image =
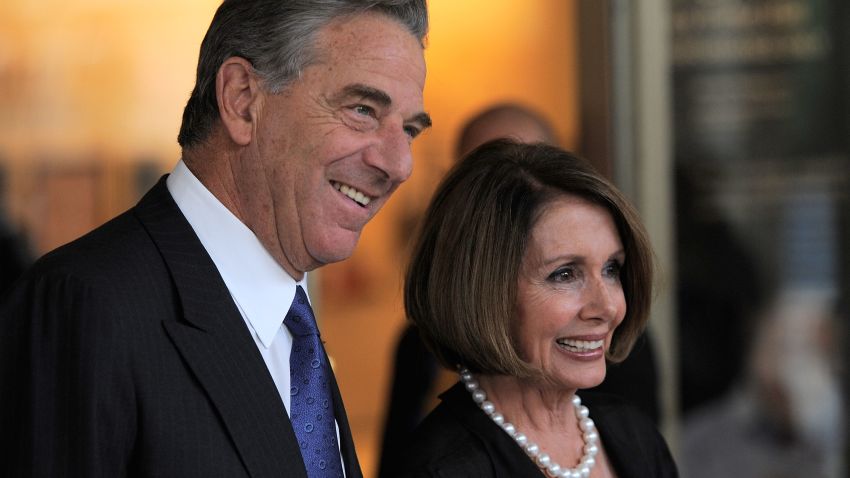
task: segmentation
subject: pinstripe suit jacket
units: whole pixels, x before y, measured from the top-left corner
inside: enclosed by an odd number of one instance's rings
[[[163,178],[135,207],[83,237],[44,256],[0,302],[0,477],[274,477],[307,478],[289,418],[260,354],[216,268],[168,192]],[[347,478],[362,477],[336,382],[332,386]]]

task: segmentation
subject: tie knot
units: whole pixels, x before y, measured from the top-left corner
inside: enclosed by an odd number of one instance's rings
[[[296,288],[296,293],[291,306],[284,320],[284,324],[290,331],[294,335],[319,335],[317,326],[313,312],[308,300],[305,292],[299,284]]]

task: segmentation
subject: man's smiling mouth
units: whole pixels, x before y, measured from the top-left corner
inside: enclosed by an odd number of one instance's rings
[[[364,194],[360,191],[348,185],[340,183],[335,181],[331,181],[334,188],[347,196],[356,202],[360,205],[364,207],[368,205],[372,198]]]

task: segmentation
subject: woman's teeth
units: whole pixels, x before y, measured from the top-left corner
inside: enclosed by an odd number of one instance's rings
[[[557,343],[572,352],[586,352],[598,349],[603,346],[604,342],[603,340],[590,341],[566,339],[558,339]]]
[[[340,183],[332,181],[333,187],[347,196],[359,204],[363,206],[367,206],[372,199],[361,192],[350,186]]]

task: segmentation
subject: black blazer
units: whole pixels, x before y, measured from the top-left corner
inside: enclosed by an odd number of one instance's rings
[[[397,463],[399,468],[392,476],[402,478],[541,478],[546,476],[525,454],[523,450],[474,403],[462,384],[459,383],[440,396],[442,402],[420,425]],[[589,408],[607,455],[618,478],[677,478],[678,472],[666,444],[649,419],[615,396],[580,392],[583,401]]]
[[[307,478],[289,418],[259,351],[215,266],[167,190],[164,176],[137,206],[81,238],[44,256],[0,301],[0,477],[36,476],[43,477],[279,477]],[[347,478],[362,477],[336,381],[332,385]]]

